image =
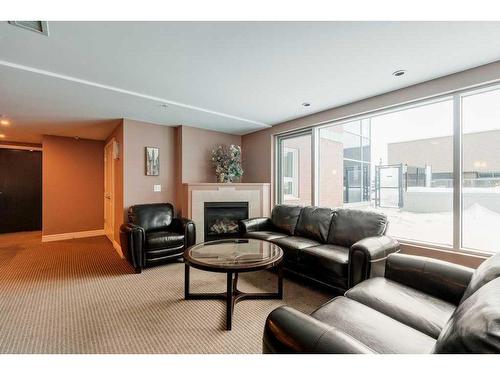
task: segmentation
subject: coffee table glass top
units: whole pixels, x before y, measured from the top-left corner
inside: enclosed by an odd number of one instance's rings
[[[201,243],[186,250],[185,257],[188,262],[200,265],[205,265],[209,267],[228,269],[235,268],[252,268],[275,263],[281,260],[284,252],[278,246],[266,241],[255,239],[226,239]]]

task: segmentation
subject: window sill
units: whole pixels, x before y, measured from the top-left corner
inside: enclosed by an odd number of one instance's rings
[[[454,249],[451,247],[435,245],[413,241],[398,239],[401,245],[402,253],[415,255],[426,256],[463,265],[469,267],[475,268],[494,253],[481,252],[477,251],[460,249]]]

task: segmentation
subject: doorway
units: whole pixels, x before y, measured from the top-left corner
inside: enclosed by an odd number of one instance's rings
[[[0,148],[0,216],[2,219],[0,227],[0,233],[7,233],[27,231],[39,231],[42,227],[42,154],[40,150],[21,149],[11,148]]]
[[[105,146],[104,151],[104,169],[105,173],[104,180],[104,228],[105,234],[112,243],[114,242],[114,187],[114,166],[113,149],[115,140],[111,139]]]

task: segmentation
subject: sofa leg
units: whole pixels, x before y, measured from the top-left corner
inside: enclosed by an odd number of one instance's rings
[[[142,273],[142,267],[135,267],[134,270],[136,274],[138,274]]]

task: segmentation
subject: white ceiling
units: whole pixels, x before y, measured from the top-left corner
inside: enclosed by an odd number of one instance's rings
[[[50,37],[45,37],[0,21],[0,113],[12,120],[12,126],[0,129],[11,141],[39,141],[42,133],[104,139],[119,118],[128,118],[167,125],[182,124],[237,134],[244,134],[312,113],[495,61],[500,60],[500,22],[49,22]],[[398,80],[390,74],[397,69],[407,69],[407,75]],[[307,108],[300,106],[305,100],[312,105]],[[168,108],[161,107],[159,103],[168,103]]]

